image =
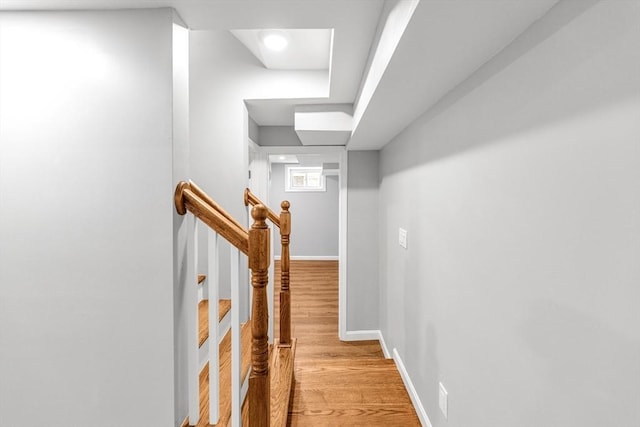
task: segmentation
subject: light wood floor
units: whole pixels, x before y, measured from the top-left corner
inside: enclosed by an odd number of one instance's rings
[[[353,342],[341,342],[338,337],[338,263],[333,261],[291,261],[292,334],[298,341],[295,362],[295,381],[294,392],[289,410],[289,426],[421,426],[393,360],[385,360],[378,341]],[[276,282],[276,313],[278,313],[277,294],[279,277],[277,273]],[[276,315],[276,338],[278,335],[278,324]],[[276,264],[276,273],[281,268]]]

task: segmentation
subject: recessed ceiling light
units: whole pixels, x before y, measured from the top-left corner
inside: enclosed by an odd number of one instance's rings
[[[265,31],[261,33],[261,38],[264,45],[269,49],[275,51],[281,51],[285,49],[289,43],[289,39],[287,35],[282,31],[274,30],[269,31]]]

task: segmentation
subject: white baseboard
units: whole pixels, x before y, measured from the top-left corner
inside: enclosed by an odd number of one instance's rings
[[[380,336],[380,330],[360,330],[358,331],[346,331],[341,338],[341,340],[346,341],[355,341],[374,340],[378,340]]]
[[[400,374],[417,414],[420,421],[423,427],[433,427],[420,400],[402,360],[396,348],[393,348],[393,359]]]
[[[295,261],[338,261],[340,257],[336,256],[326,255],[328,256],[290,256],[290,260]],[[276,260],[281,260],[281,256],[277,255],[273,257]]]
[[[389,352],[388,348],[384,339],[384,337],[381,331],[377,331],[379,332],[379,340],[384,356],[386,359],[390,359],[393,357],[392,356]]]

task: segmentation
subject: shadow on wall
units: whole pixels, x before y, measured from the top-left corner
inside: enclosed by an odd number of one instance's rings
[[[578,425],[624,426],[625,420],[635,419],[640,426],[640,408],[637,394],[633,393],[634,384],[640,381],[640,341],[622,335],[604,322],[568,306],[562,306],[552,300],[540,300],[532,305],[521,327],[521,335],[538,361],[536,368],[541,382],[548,384],[546,388],[554,390],[557,399],[563,401],[563,405],[556,405],[545,409],[549,426]],[[536,417],[540,410],[539,402],[532,401],[530,405],[531,416]],[[605,401],[607,411],[588,411],[588,407],[601,407]],[[630,367],[628,372],[619,368]],[[572,419],[566,419],[568,413]],[[593,419],[598,415],[602,419]]]
[[[174,208],[173,213],[173,228],[174,232],[173,247],[173,285],[174,331],[174,382],[176,390],[187,390],[188,367],[187,358],[188,339],[186,333],[187,329],[188,303],[185,298],[188,272],[187,228],[186,218],[177,214]],[[174,401],[174,413],[177,418],[188,412],[188,398],[187,393],[178,393]],[[175,424],[181,423],[183,420],[174,419]]]
[[[614,43],[620,29],[603,27],[582,43],[561,61],[540,63],[533,62],[528,54],[556,33],[561,32],[566,25],[596,4],[598,0],[559,2],[544,19],[544,24],[537,22],[505,48],[449,93],[412,124],[410,130],[404,130],[414,146],[414,155],[395,159],[382,167],[382,175],[388,175],[489,144],[497,142],[506,137],[556,122],[611,104],[616,104],[633,95],[614,81],[585,82],[585,90],[578,94],[562,97],[565,81],[573,79],[572,72],[593,57],[606,45]],[[468,119],[455,131],[448,129],[444,134],[432,133],[429,139],[440,140],[440,144],[431,144],[416,136],[423,134],[422,127],[433,125],[443,113],[456,108],[459,100],[471,96],[479,96],[491,107],[464,112]],[[509,89],[509,96],[501,96],[501,91],[494,92],[484,83],[502,72],[530,76],[524,84],[516,80]],[[512,120],[508,123],[503,122],[496,126],[495,110],[508,110]],[[628,3],[630,21],[634,16],[633,5]],[[534,103],[547,102],[543,110]],[[635,26],[620,23],[633,30]],[[393,150],[385,149],[389,154],[393,157]],[[628,70],[623,72],[634,73],[638,70]],[[561,36],[571,38],[570,33]],[[394,147],[394,141],[388,147]],[[532,105],[530,99],[536,100]],[[470,134],[476,137],[467,138]]]

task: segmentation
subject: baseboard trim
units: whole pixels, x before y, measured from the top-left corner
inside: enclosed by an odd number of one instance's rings
[[[379,332],[379,341],[385,358],[388,359],[392,359],[392,356],[389,351],[385,341],[384,338],[384,337],[381,331],[377,331]]]
[[[360,330],[356,331],[346,331],[344,336],[340,338],[344,341],[354,341],[375,340],[379,340],[380,334],[380,330]]]
[[[432,425],[414,387],[409,375],[399,354],[395,347],[393,350],[393,359],[400,374],[406,389],[412,402],[422,426],[427,427],[432,427]]]
[[[326,255],[328,256],[290,256],[290,260],[295,261],[338,261],[340,257],[336,256],[332,256]],[[277,255],[273,257],[276,260],[281,260],[281,256]]]

